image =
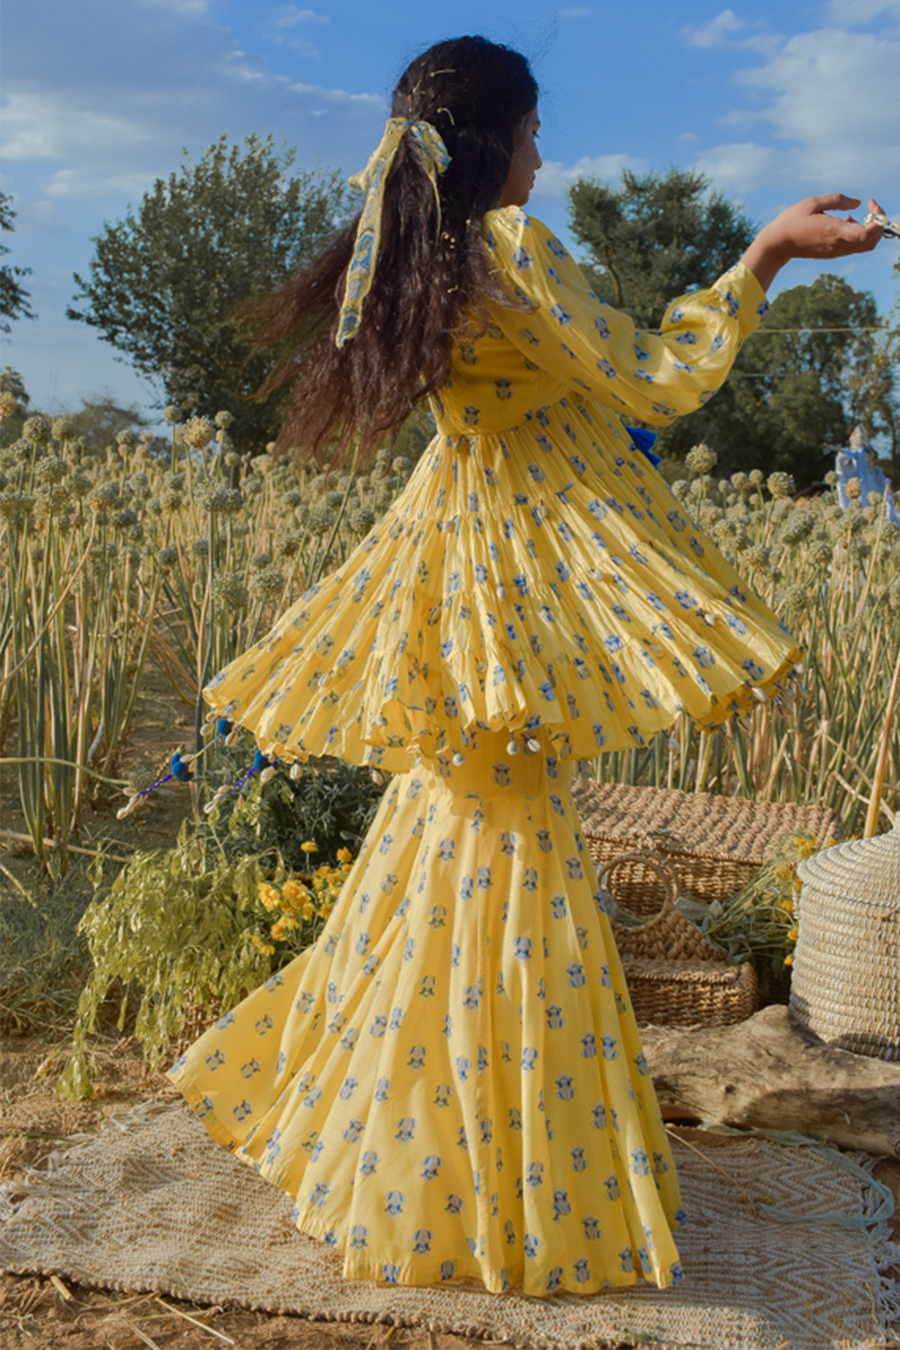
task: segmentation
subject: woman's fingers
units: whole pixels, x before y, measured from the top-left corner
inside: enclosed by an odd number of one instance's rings
[[[744,255],[742,260],[755,274],[764,290],[768,289],[781,267],[793,257],[828,261],[874,249],[883,237],[882,227],[875,222],[865,225],[854,219],[852,211],[861,205],[860,200],[842,193],[830,193],[806,198],[783,211],[760,232]],[[872,199],[869,204],[870,214],[883,214],[879,205]]]
[[[841,193],[833,193],[813,197],[806,200],[812,205],[812,211],[818,213],[837,210],[852,210],[858,208],[861,204],[861,200]]]
[[[863,252],[873,249],[882,237],[882,227],[875,223],[864,225],[850,217],[840,221],[832,217],[833,225],[830,229],[826,226],[822,241],[825,246],[834,245],[829,256],[839,256],[843,253]]]
[[[882,237],[881,227],[873,223],[865,225],[855,219],[851,210],[861,205],[860,199],[834,192],[807,199],[785,213],[789,236],[793,235],[794,256],[807,257],[834,258],[873,249]],[[874,199],[869,202],[869,213],[880,213],[880,209]],[[840,218],[829,213],[833,211],[848,212]]]

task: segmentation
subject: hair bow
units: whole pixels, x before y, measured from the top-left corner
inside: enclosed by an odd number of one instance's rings
[[[376,267],[380,239],[385,182],[404,135],[409,131],[422,150],[425,166],[439,206],[438,176],[449,166],[450,158],[442,138],[429,122],[392,118],[387,121],[382,140],[370,158],[364,171],[349,178],[350,185],[365,192],[366,196],[356,235],[354,249],[347,271],[344,296],[341,307],[335,341],[338,349],[358,332],[363,302],[370,290]]]

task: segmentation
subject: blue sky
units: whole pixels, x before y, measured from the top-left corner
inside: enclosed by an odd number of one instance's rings
[[[27,283],[38,320],[17,322],[0,358],[22,372],[34,405],[52,411],[77,407],[81,396],[104,392],[148,408],[155,394],[86,327],[63,317],[74,292],[73,271],[85,271],[104,221],[116,221],[159,178],[178,168],[183,146],[195,157],[221,134],[271,133],[297,147],[302,166],[337,166],[348,174],[360,169],[379,138],[393,81],[411,57],[437,39],[473,31],[516,46],[530,57],[542,90],[542,169],[530,209],[566,236],[565,188],[581,172],[615,180],[623,164],[641,171],[697,166],[760,223],[800,196],[833,190],[879,198],[895,220],[900,208],[900,0],[854,0],[737,4],[597,1],[556,7],[538,0],[486,0],[478,4],[316,0],[316,7],[243,0],[32,0],[7,6],[4,18],[2,188],[15,196],[16,234],[6,236],[12,262],[34,268]],[[874,256],[831,265],[888,309],[900,290],[897,243],[886,240]],[[818,265],[795,262],[778,279],[781,286],[812,280]]]

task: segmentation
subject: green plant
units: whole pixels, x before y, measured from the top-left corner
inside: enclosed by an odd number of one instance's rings
[[[158,1066],[192,1010],[211,1017],[217,1010],[233,1005],[272,974],[272,950],[258,889],[267,878],[254,856],[228,860],[212,840],[183,823],[173,850],[137,853],[119,872],[108,891],[104,885],[102,860],[95,870],[95,892],[80,924],[94,968],[78,1004],[71,1055],[57,1087],[60,1095],[78,1098],[92,1095],[87,1060],[88,1037],[95,1028],[98,1013],[114,980],[123,986],[119,1025],[123,1025],[130,992],[138,998],[135,1032],[152,1067]],[[275,880],[284,878],[283,868],[277,869]]]
[[[89,324],[174,402],[189,412],[204,407],[230,407],[236,418],[234,433],[244,451],[274,435],[282,419],[281,397],[257,398],[255,393],[269,369],[271,357],[254,352],[238,332],[235,311],[249,296],[272,291],[325,247],[348,213],[348,192],[338,171],[319,168],[309,171],[295,168],[295,151],[253,134],[237,145],[225,133],[193,162],[186,156],[179,170],[159,180],[120,221],[103,225],[87,275],[75,275],[78,291],[67,317]]]
[[[729,964],[751,963],[757,975],[762,996],[786,997],[790,984],[789,969],[793,962],[793,952],[797,936],[795,904],[800,885],[797,870],[798,863],[819,850],[814,836],[801,834],[783,841],[768,860],[744,887],[726,901],[713,901],[702,922],[702,929],[709,939],[724,949]],[[830,838],[823,847],[832,846],[836,841]]]
[[[204,711],[199,690],[214,673],[258,640],[276,618],[327,570],[343,562],[405,482],[413,466],[411,458],[381,451],[367,476],[328,475],[262,454],[247,463],[230,446],[228,412],[180,421],[177,409],[171,411],[172,445],[164,459],[149,433],[123,427],[101,458],[87,452],[73,433],[73,419],[28,418],[17,441],[0,449],[0,569],[8,580],[0,599],[0,745],[13,733],[17,745],[6,756],[17,765],[21,806],[39,861],[66,869],[68,842],[99,779],[115,775],[148,664],[154,663],[172,684],[173,692],[194,710],[197,735]],[[52,838],[57,851],[44,855],[46,837]],[[204,789],[205,761],[198,769]]]
[[[309,864],[309,852],[315,852],[319,861],[330,864],[340,861],[342,849],[357,853],[385,788],[374,781],[368,771],[331,758],[310,761],[295,780],[281,769],[265,784],[256,778],[239,807],[236,793],[224,797],[208,818],[226,856],[231,858],[253,853],[264,868],[274,869],[279,858],[289,872],[304,872]],[[213,777],[223,783],[233,782],[248,758],[238,747],[228,753],[216,767]]]
[[[202,1021],[233,1005],[314,940],[328,916],[382,791],[365,771],[334,761],[315,761],[296,780],[279,771],[264,783],[257,776],[238,810],[236,793],[227,795],[199,825],[184,821],[173,849],[136,853],[108,886],[102,855],[93,871],[94,895],[79,926],[94,967],[79,1000],[70,1058],[58,1085],[63,1096],[89,1096],[88,1040],[112,984],[121,985],[120,1027],[130,998],[137,1000],[135,1032],[152,1067],[160,1063],[187,1022]],[[238,748],[222,751],[214,773],[226,783],[234,777],[234,764],[244,758]]]
[[[139,577],[141,556],[134,544],[142,537],[136,513],[124,508],[116,480],[95,484],[69,460],[68,427],[60,424],[56,438],[48,420],[38,415],[27,420],[22,438],[2,453],[8,477],[0,502],[4,530],[2,538],[8,581],[0,624],[0,646],[5,664],[0,688],[0,728],[16,720],[20,801],[39,860],[44,858],[44,834],[53,833],[62,870],[67,866],[67,845],[84,803],[88,767],[97,760],[103,775],[109,774],[128,731],[150,647],[149,616],[156,606],[162,576],[152,576],[143,587]]]

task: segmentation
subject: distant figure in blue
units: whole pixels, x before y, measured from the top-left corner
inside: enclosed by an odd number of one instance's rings
[[[860,491],[858,499],[862,505],[867,505],[869,493],[877,493],[884,503],[885,518],[895,524],[900,524],[900,515],[887,479],[877,460],[874,450],[866,443],[863,429],[858,425],[850,435],[850,449],[837,451],[836,466],[838,476],[837,490],[839,505],[846,511],[854,499],[848,492],[849,483],[855,479],[859,481]]]

